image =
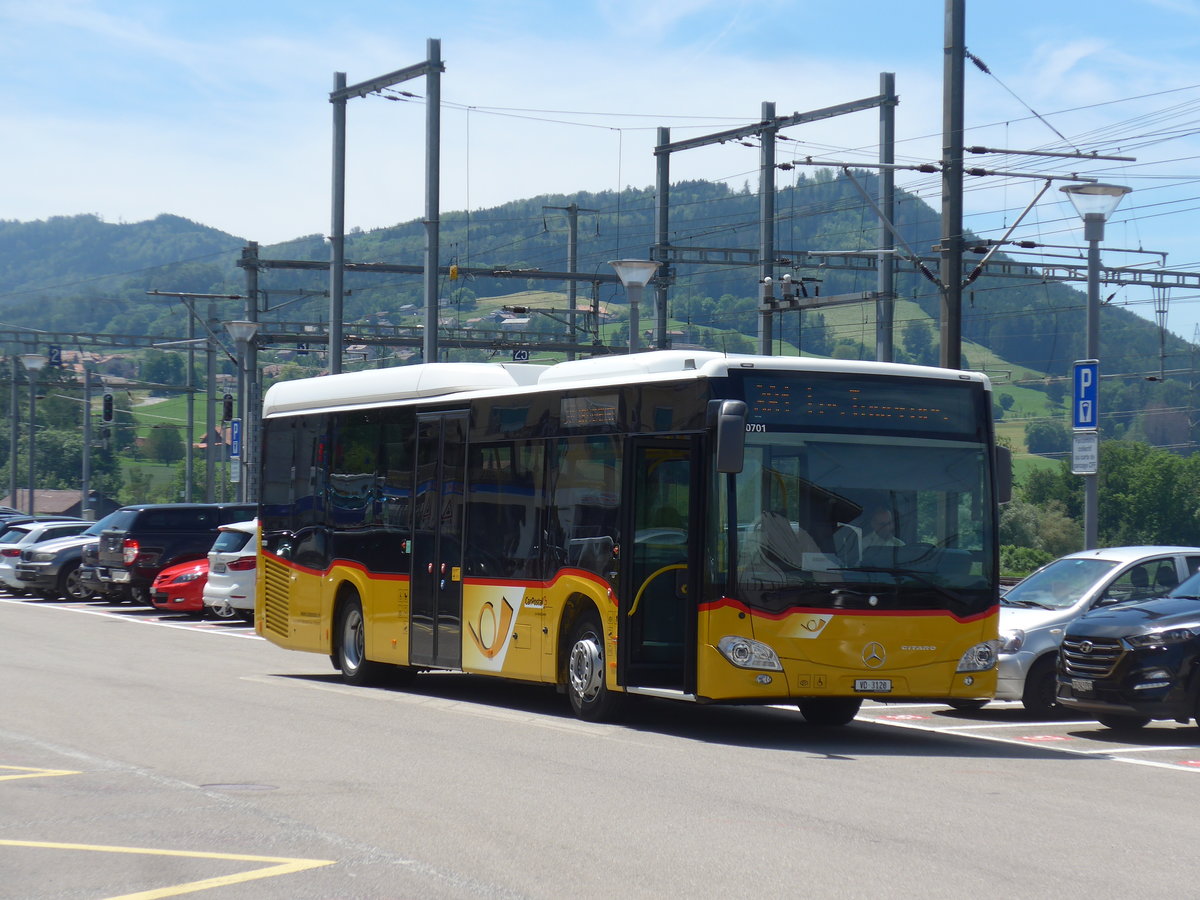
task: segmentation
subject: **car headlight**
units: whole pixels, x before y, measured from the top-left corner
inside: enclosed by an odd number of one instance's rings
[[[1014,653],[1020,650],[1023,644],[1026,635],[1024,631],[1020,629],[1012,629],[1001,634],[999,653]]]
[[[990,640],[975,645],[968,649],[961,657],[956,671],[960,673],[965,672],[977,672],[990,670],[996,666],[998,659],[998,653],[1001,642],[997,640]]]
[[[1125,637],[1125,641],[1133,647],[1138,648],[1162,646],[1185,642],[1191,640],[1200,634],[1200,626],[1186,628],[1178,628]]]
[[[35,552],[30,555],[30,560],[36,562],[51,562],[54,560],[55,554],[51,552]]]
[[[727,660],[737,667],[748,669],[763,669],[781,671],[782,665],[775,651],[768,645],[745,637],[725,636],[718,641],[717,648]]]
[[[176,577],[172,583],[176,584],[190,582],[197,580],[203,576],[203,573],[188,573]]]

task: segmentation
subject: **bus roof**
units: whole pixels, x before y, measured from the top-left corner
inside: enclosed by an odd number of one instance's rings
[[[323,410],[376,406],[422,398],[505,394],[532,389],[575,386],[631,384],[653,381],[723,376],[731,370],[762,368],[793,371],[887,375],[981,382],[990,390],[990,383],[983,373],[869,361],[802,357],[775,357],[729,354],[711,351],[665,350],[609,356],[544,365],[501,363],[433,363],[316,377],[275,383],[264,395],[262,415],[268,417]]]

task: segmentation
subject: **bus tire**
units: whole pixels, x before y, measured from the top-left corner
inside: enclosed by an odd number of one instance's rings
[[[807,722],[812,725],[821,726],[843,726],[853,721],[861,708],[862,700],[858,698],[816,698],[800,701],[797,706]]]
[[[365,623],[360,599],[356,593],[352,593],[343,600],[339,607],[335,635],[334,664],[341,671],[343,680],[347,683],[355,685],[368,685],[380,682],[385,669],[383,665],[369,661],[365,656]]]
[[[604,633],[598,615],[588,610],[575,621],[567,647],[566,672],[566,689],[572,708],[578,718],[590,721],[602,721],[613,718],[617,713],[625,697],[607,689]]]

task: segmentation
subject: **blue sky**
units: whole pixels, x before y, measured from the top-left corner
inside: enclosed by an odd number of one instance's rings
[[[331,126],[328,96],[337,70],[354,83],[422,61],[428,37],[441,38],[444,59],[442,209],[479,209],[535,194],[652,185],[655,128],[669,125],[675,138],[714,131],[757,118],[763,101],[774,101],[781,115],[875,95],[880,71],[896,72],[900,161],[933,161],[940,154],[943,0],[862,0],[845,6],[823,0],[645,0],[377,2],[114,0],[0,0],[0,163],[7,174],[0,217],[21,220],[94,212],[108,221],[138,221],[168,211],[264,244],[328,230]],[[1078,171],[1135,188],[1109,223],[1106,246],[1166,251],[1168,268],[1200,271],[1200,4],[1195,0],[1013,0],[1000,4],[967,0],[967,45],[994,73],[967,68],[967,143],[1009,148],[1059,147],[1065,142],[1083,150],[1137,156],[1137,163],[987,161],[988,166],[1029,172]],[[419,217],[423,209],[423,105],[368,97],[350,102],[347,225],[371,228]],[[872,112],[789,130],[788,153],[848,161],[873,159],[878,125]],[[967,227],[998,238],[1037,192],[1036,181],[994,178],[968,183]],[[727,145],[674,155],[671,176],[755,184],[756,150]],[[1075,215],[1052,188],[1013,237],[1077,246],[1082,240]],[[1173,292],[1169,328],[1190,340],[1200,319],[1200,296]],[[938,207],[938,179],[909,173],[897,179]],[[1151,318],[1150,296],[1123,290],[1115,299]],[[1154,257],[1105,251],[1108,265],[1144,263]],[[423,81],[405,87],[423,94]]]

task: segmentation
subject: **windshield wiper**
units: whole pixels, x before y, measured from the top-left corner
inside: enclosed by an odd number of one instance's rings
[[[1024,608],[1037,608],[1049,610],[1055,607],[1032,600],[1014,600],[1008,597],[1005,596],[1001,597],[1001,604]]]

